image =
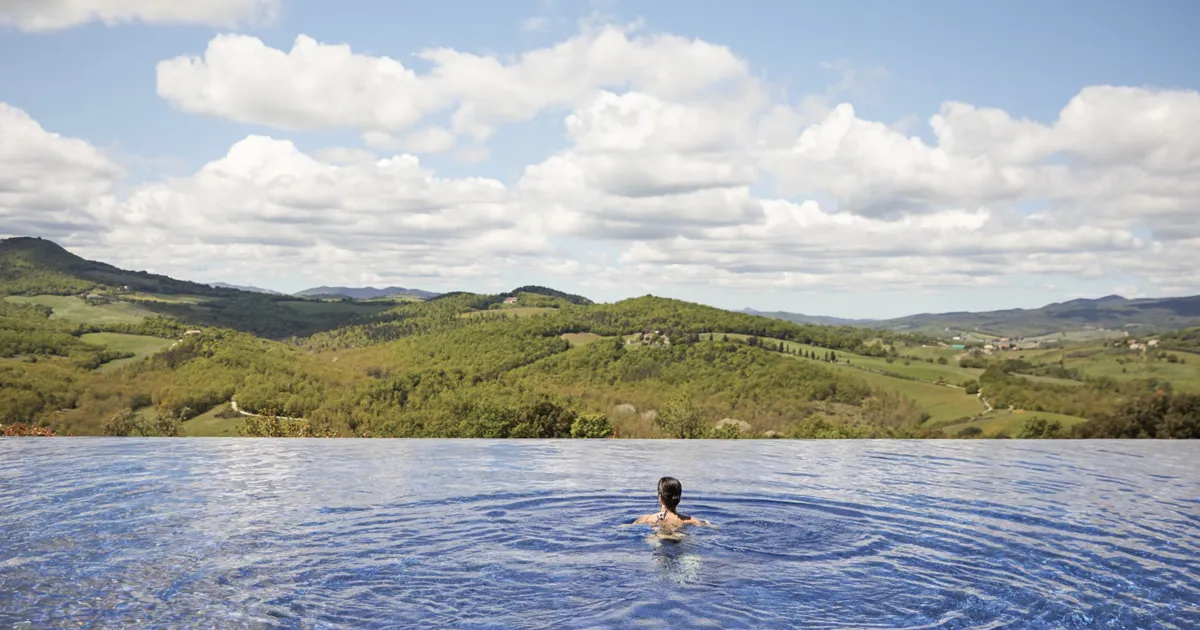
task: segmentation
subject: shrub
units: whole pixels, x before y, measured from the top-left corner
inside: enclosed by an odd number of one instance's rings
[[[680,395],[671,400],[664,406],[662,413],[658,414],[654,420],[655,424],[672,436],[681,439],[693,439],[702,438],[707,432],[708,428],[704,422],[700,412],[694,405],[689,397],[685,395]]]
[[[983,431],[979,426],[970,426],[962,429],[956,433],[956,436],[960,438],[972,438],[982,435]]]
[[[0,435],[7,437],[52,437],[57,436],[56,432],[49,428],[19,423],[0,426]]]
[[[117,412],[106,421],[102,429],[105,436],[113,436],[124,437],[129,435],[133,428],[135,417],[134,412],[130,409],[124,409]]]
[[[579,415],[572,424],[571,429],[571,437],[576,438],[605,438],[610,437],[613,433],[613,427],[605,414],[599,413],[588,413]]]
[[[742,436],[741,428],[735,423],[720,422],[709,430],[709,437],[713,439],[736,439]]]
[[[239,435],[246,437],[337,437],[333,432],[316,428],[307,419],[279,417],[273,415],[247,416],[239,429]]]

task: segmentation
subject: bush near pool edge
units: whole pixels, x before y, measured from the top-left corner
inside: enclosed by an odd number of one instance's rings
[[[571,438],[607,438],[613,436],[613,427],[605,414],[601,413],[585,413],[577,416],[571,426]]]

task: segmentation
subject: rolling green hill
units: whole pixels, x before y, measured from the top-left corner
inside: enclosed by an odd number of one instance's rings
[[[231,289],[216,288],[205,284],[178,280],[163,276],[140,271],[126,271],[105,263],[86,260],[45,239],[20,237],[0,240],[0,295],[73,295],[95,290],[127,291],[170,294],[187,294],[219,297],[234,295],[242,292]]]
[[[334,435],[477,437],[670,437],[936,437],[946,428],[1050,438],[1075,432],[1092,436],[1200,437],[1200,407],[1188,393],[1200,359],[1097,345],[1093,354],[1038,353],[986,356],[931,345],[923,338],[862,327],[801,324],[648,295],[605,305],[545,287],[524,287],[499,295],[451,293],[425,301],[322,301],[213,289],[192,293],[192,284],[156,276],[128,288],[96,281],[142,277],[99,263],[77,260],[31,238],[6,249],[5,291],[21,291],[0,301],[0,424],[31,423],[77,434]],[[73,292],[88,282],[91,298]]]
[[[214,326],[232,329],[274,339],[306,336],[319,332],[368,321],[394,306],[394,302],[332,302],[246,291],[172,279],[167,276],[124,270],[105,263],[86,260],[47,240],[35,238],[0,239],[0,297],[7,301],[41,304],[53,308],[53,318],[84,324],[134,323],[148,317],[167,317],[189,326]]]

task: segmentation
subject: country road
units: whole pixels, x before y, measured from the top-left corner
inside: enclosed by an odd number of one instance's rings
[[[250,412],[240,409],[235,399],[231,399],[230,403],[233,410],[241,415],[249,417],[264,417],[263,415]],[[278,419],[285,420],[302,420],[302,418],[298,418],[282,416],[274,416]]]

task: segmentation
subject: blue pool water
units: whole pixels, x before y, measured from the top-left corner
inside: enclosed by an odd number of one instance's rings
[[[482,441],[30,438],[0,440],[0,627],[493,628],[1200,628],[1200,442],[981,441]],[[656,543],[644,529],[617,526],[655,508],[654,484],[665,473],[679,477],[685,489],[681,510],[714,521],[720,529],[696,530],[680,543]]]

